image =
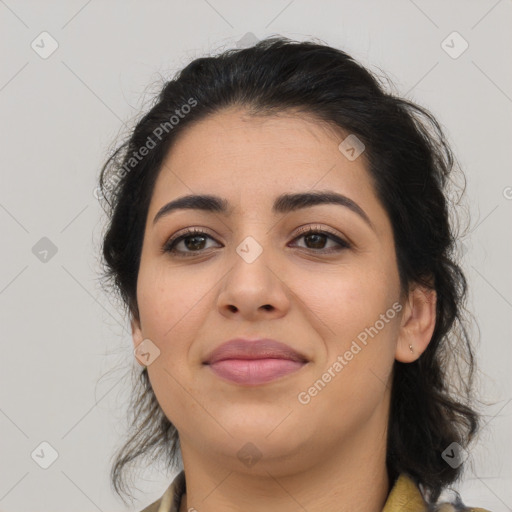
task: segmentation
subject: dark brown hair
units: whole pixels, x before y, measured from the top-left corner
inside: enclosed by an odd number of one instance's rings
[[[465,449],[478,431],[479,416],[474,408],[472,385],[475,367],[468,328],[469,317],[464,307],[468,285],[457,259],[458,234],[452,221],[447,187],[452,182],[455,159],[439,124],[428,110],[385,90],[378,78],[343,51],[313,41],[299,42],[280,37],[270,37],[249,48],[227,50],[222,54],[195,59],[165,84],[154,104],[135,126],[128,138],[104,164],[99,181],[100,198],[110,221],[103,240],[104,278],[119,294],[130,315],[139,318],[136,296],[136,285],[147,212],[155,183],[163,160],[179,133],[201,119],[232,106],[242,106],[252,115],[268,115],[293,110],[331,124],[357,136],[365,145],[365,155],[376,192],[391,221],[402,291],[414,283],[436,288],[437,296],[435,329],[427,350],[415,361],[408,364],[395,361],[392,380],[392,393],[387,444],[387,467],[391,482],[403,471],[423,486],[430,502],[434,502],[445,487],[459,479],[463,465],[454,468],[443,459],[442,453],[454,441]],[[131,436],[117,454],[111,473],[113,487],[120,496],[124,489],[124,473],[131,461],[151,454],[166,462],[168,469],[179,463],[179,439],[176,429],[160,409],[146,371],[142,370],[132,397]]]

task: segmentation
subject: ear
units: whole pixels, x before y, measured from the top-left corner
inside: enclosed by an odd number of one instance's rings
[[[144,339],[142,332],[141,324],[139,319],[132,315],[131,324],[132,335],[134,350],[141,344]],[[136,361],[138,362],[140,366],[146,366],[141,363],[137,357],[135,357]]]
[[[431,340],[434,331],[436,320],[436,309],[437,295],[435,290],[418,284],[409,291],[405,301],[401,324],[396,348],[395,359],[401,362],[408,363],[417,360],[426,349]]]

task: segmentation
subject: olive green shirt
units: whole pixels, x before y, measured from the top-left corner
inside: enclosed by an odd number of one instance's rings
[[[422,496],[421,492],[412,479],[405,474],[401,474],[394,484],[388,496],[382,512],[428,512],[428,507]],[[143,509],[141,512],[179,512],[182,496],[186,490],[184,471],[181,471],[176,477],[160,499]],[[463,509],[457,509],[453,506],[448,504],[439,505],[438,512],[489,512],[487,509],[467,507]]]

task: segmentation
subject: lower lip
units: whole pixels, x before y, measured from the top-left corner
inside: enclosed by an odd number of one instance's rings
[[[250,360],[246,359],[232,359],[219,361],[208,365],[215,374],[225,379],[239,384],[252,385],[256,385],[266,383],[297,371],[305,365],[306,363],[284,359],[267,359]]]

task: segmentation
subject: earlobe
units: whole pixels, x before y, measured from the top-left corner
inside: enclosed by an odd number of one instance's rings
[[[436,320],[436,309],[437,295],[435,290],[421,285],[416,285],[409,293],[404,308],[401,325],[396,347],[395,359],[401,362],[408,363],[417,360],[426,349],[431,340],[434,331]]]
[[[134,350],[141,344],[144,338],[142,332],[141,326],[140,325],[140,321],[132,317],[131,322],[132,337],[134,348]],[[144,366],[139,360],[136,356],[137,363],[138,362],[141,366]]]

